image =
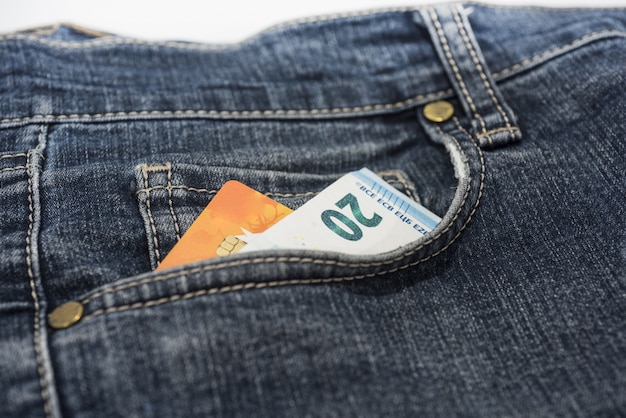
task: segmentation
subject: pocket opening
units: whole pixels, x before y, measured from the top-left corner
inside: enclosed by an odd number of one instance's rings
[[[386,140],[367,132],[365,144],[350,137],[350,146],[371,147],[360,151],[357,158],[353,155],[326,161],[317,174],[306,174],[312,170],[292,171],[302,156],[296,154],[286,165],[290,171],[280,171],[274,160],[256,162],[248,167],[239,160],[237,166],[216,165],[216,155],[158,151],[158,159],[149,156],[133,160],[134,173],[127,171],[124,176],[132,186],[136,228],[125,235],[136,252],[146,254],[146,259],[138,261],[137,266],[150,266],[154,269],[159,261],[177,241],[227,180],[235,179],[295,209],[343,175],[366,166],[443,218],[442,222],[424,238],[396,250],[367,257],[325,252],[283,251],[234,255],[219,259],[211,259],[162,271],[145,271],[134,276],[115,277],[110,274],[98,280],[92,288],[77,289],[73,299],[87,302],[86,314],[128,305],[130,300],[148,304],[155,300],[168,300],[224,292],[229,289],[254,289],[287,285],[333,283],[381,277],[415,267],[412,271],[419,271],[419,265],[445,252],[458,238],[476,209],[485,172],[480,150],[458,121],[434,126],[412,113],[412,122],[407,122],[407,115],[385,118],[384,123],[392,123],[392,132],[400,136]],[[159,147],[187,146],[184,138],[177,142],[158,143]],[[137,126],[145,135],[147,123],[141,122]],[[296,149],[307,145],[298,137]],[[125,209],[117,211],[117,216],[129,216]],[[134,128],[122,134],[133,136]],[[116,230],[110,230],[108,236],[114,236]],[[124,271],[132,270],[132,266],[125,266]],[[407,124],[397,129],[397,123]],[[91,124],[80,129],[92,129]],[[192,130],[184,134],[191,135],[196,131]]]

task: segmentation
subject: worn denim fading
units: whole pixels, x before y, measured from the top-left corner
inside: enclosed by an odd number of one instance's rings
[[[223,46],[133,40],[67,26],[3,35],[0,43],[0,417],[387,416],[615,416],[626,414],[625,59],[626,14],[624,10],[553,10],[452,5],[358,13],[286,23],[238,44]],[[397,251],[364,257],[322,252],[275,251],[214,259],[159,272],[152,272],[226,180],[236,179],[295,209],[346,172],[368,167],[444,219],[430,235]],[[51,330],[46,323],[49,312],[69,300],[83,303],[84,317],[68,329]],[[454,118],[438,124],[423,117],[422,107],[435,100],[447,100],[455,106]]]

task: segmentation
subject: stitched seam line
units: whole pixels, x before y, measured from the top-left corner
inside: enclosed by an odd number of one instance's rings
[[[275,281],[258,283],[252,282],[241,284],[223,286],[217,288],[205,289],[187,293],[174,295],[146,302],[140,302],[96,310],[84,317],[83,321],[105,314],[155,306],[174,301],[185,300],[207,295],[223,294],[237,291],[297,285],[311,285],[354,281],[384,275],[418,265],[444,252],[454,243],[469,224],[480,203],[483,193],[485,174],[485,163],[482,151],[472,138],[468,136],[479,153],[481,169],[479,192],[477,199],[467,219],[461,228],[446,246],[434,253],[412,263],[376,273],[346,277],[340,277],[320,279],[294,279],[283,281]],[[448,230],[458,217],[470,192],[470,184],[468,183],[463,201],[448,228],[429,241],[432,242]],[[275,257],[275,261],[300,262],[320,262],[324,260],[302,259],[295,257],[291,259],[287,258],[282,259]],[[220,266],[206,266],[202,268],[189,269],[186,274],[212,270]],[[110,292],[106,290],[93,295],[81,302],[85,304],[94,299]],[[160,280],[176,276],[186,272],[181,271],[176,273],[171,273]],[[151,280],[145,280],[139,283],[123,287],[127,288],[151,282]],[[408,256],[428,244],[424,244],[411,252],[407,253]],[[270,259],[257,259],[261,262],[272,260]],[[124,290],[120,288],[111,290],[111,291]],[[460,149],[458,142],[454,139],[458,148]],[[232,265],[242,264],[244,263],[232,263]],[[370,265],[377,265],[381,263],[373,263]],[[333,264],[326,262],[322,264]],[[463,130],[467,136],[467,131]]]
[[[40,315],[41,309],[35,283],[35,279],[32,264],[32,255],[31,251],[32,239],[32,233],[34,226],[33,186],[32,174],[27,170],[28,178],[27,188],[28,194],[28,207],[29,211],[28,220],[28,226],[26,240],[26,257],[27,273],[31,290],[31,296],[33,300],[35,309],[34,320],[34,324],[33,341],[42,400],[43,402],[44,413],[46,417],[52,417],[52,409],[50,403],[50,397],[47,380],[45,376],[46,372],[41,350],[41,332]],[[45,132],[45,125],[41,125],[39,134],[38,143],[41,143]],[[35,163],[30,166],[39,167]]]
[[[319,191],[309,191],[311,192],[295,193],[274,193],[272,192],[264,193],[266,196],[271,197],[285,198],[300,197],[314,196],[320,194],[318,193],[322,193]]]
[[[169,168],[167,164],[163,164],[165,165],[145,165],[142,167],[146,169],[144,170],[149,173],[156,172],[166,172],[170,169]]]
[[[150,194],[148,191],[146,194],[146,202],[145,204],[148,217],[152,233],[153,243],[154,247],[154,251],[157,265],[159,264],[161,259],[160,255],[157,231],[154,219],[152,213],[150,199]],[[149,185],[148,172],[148,167],[144,166],[142,169],[142,173],[145,185],[147,186]]]
[[[15,158],[21,157],[25,157],[28,155],[25,153],[16,153],[18,154],[8,155],[2,155],[1,154],[0,159]]]
[[[448,61],[458,82],[464,96],[473,113],[475,118],[479,120],[484,133],[487,129],[485,123],[478,111],[471,97],[454,58],[444,33],[443,28],[434,9],[429,9],[431,17],[436,29],[436,31],[445,54]]]
[[[28,158],[29,155],[33,154],[37,154],[41,159],[45,160],[44,156],[40,151],[36,150],[29,150],[28,153],[19,153],[8,155],[0,155],[0,159],[17,158]]]
[[[167,184],[168,198],[168,202],[170,213],[172,217],[175,229],[175,232],[177,240],[181,239],[180,227],[179,226],[178,219],[175,213],[173,205],[172,196],[172,180],[171,182],[172,175],[171,164],[167,162]]]
[[[459,14],[458,9],[455,9],[454,13],[454,17],[457,27],[473,61],[481,79],[494,105],[505,121],[505,125],[507,128],[511,128],[511,123],[506,113],[499,102],[493,90],[475,50],[468,36]],[[511,140],[515,140],[515,133],[510,129],[510,136]]]
[[[135,192],[136,195],[143,193],[149,194],[151,191],[158,190],[165,190],[172,189],[170,190],[180,189],[185,190],[202,193],[215,194],[219,191],[217,189],[210,190],[202,188],[195,188],[182,185],[170,185],[166,186],[160,185],[152,186],[140,189]]]
[[[162,117],[177,116],[200,117],[271,117],[292,116],[335,115],[353,114],[358,115],[375,111],[387,110],[391,111],[411,106],[423,100],[429,100],[439,98],[453,93],[452,88],[432,93],[418,95],[399,102],[384,104],[365,105],[361,106],[317,109],[293,109],[259,110],[223,111],[213,110],[183,110],[167,111],[151,110],[120,112],[113,112],[90,114],[76,114],[44,115],[40,114],[26,117],[1,119],[0,123],[14,123],[34,121],[39,122],[44,121],[57,122],[70,119],[80,119],[95,120],[120,117],[146,117],[155,116]]]
[[[202,188],[195,188],[182,185],[174,185],[168,186],[158,185],[140,189],[135,192],[136,195],[143,193],[149,194],[151,191],[158,190],[166,190],[170,189],[173,190],[178,189],[201,193],[215,194],[219,191],[215,189],[211,190]],[[320,193],[319,191],[317,192],[291,193],[272,193],[274,192],[263,193],[267,196],[274,197],[288,198],[293,197],[303,197],[316,195]]]
[[[219,190],[216,189],[196,188],[183,185],[175,185],[171,184],[171,178],[168,178],[168,186],[159,185],[142,188],[135,191],[135,195],[139,195],[141,193],[145,193],[147,194],[155,190],[167,190],[170,195],[172,190],[178,189],[201,193],[216,194]],[[295,193],[288,193],[268,192],[263,194],[269,197],[287,198],[300,197],[305,197],[318,195],[321,191],[307,191],[309,192]],[[395,179],[390,179],[385,181],[401,183],[405,188],[405,190],[409,190],[410,185],[408,183],[406,179],[401,179],[397,174]],[[379,175],[390,175],[391,172],[380,172]],[[146,170],[149,171],[156,171],[154,170]]]
[[[28,164],[21,166],[10,167],[6,168],[0,169],[0,173],[3,172],[18,170],[22,170],[27,169],[30,167],[35,167],[41,169],[41,166],[38,164],[34,164],[28,163]]]
[[[5,172],[17,170],[22,170],[27,168],[27,166],[25,165],[23,166],[18,166],[6,168],[0,169],[0,173],[3,172]]]
[[[247,260],[240,260],[182,270],[156,277],[152,277],[133,282],[120,285],[102,290],[82,300],[81,303],[86,304],[95,299],[106,294],[154,282],[161,281],[184,274],[191,274],[223,268],[252,264],[256,264],[272,262],[305,263],[328,265],[332,265],[340,267],[359,268],[378,267],[392,264],[412,255],[433,242],[442,236],[450,230],[460,215],[469,195],[471,187],[471,182],[468,182],[462,201],[447,227],[431,238],[422,243],[417,247],[393,259],[380,262],[352,263],[346,262],[340,262],[332,260],[321,260],[310,257],[263,257]],[[456,146],[462,155],[465,155],[456,139],[451,136]],[[469,220],[461,227],[461,231],[469,224]],[[478,148],[481,155],[480,149],[473,140],[471,144]],[[393,269],[386,272],[392,272],[398,269]],[[417,263],[407,265],[407,267],[417,264]]]
[[[568,44],[550,49],[520,62],[498,72],[491,74],[495,78],[500,78],[510,73],[532,65],[539,61],[540,61],[553,55],[557,55],[568,50],[577,48],[578,46],[586,43],[591,38],[595,38],[602,39],[606,34],[606,37],[616,36],[617,37],[625,37],[626,33],[614,30],[605,30],[601,31],[593,32],[575,40]]]
[[[422,100],[429,100],[445,96],[453,93],[452,88],[432,93],[412,97],[403,101],[389,104],[379,104],[350,107],[319,109],[275,110],[248,110],[236,111],[198,110],[183,110],[165,111],[151,110],[86,114],[35,115],[26,117],[0,119],[0,123],[43,122],[41,121],[59,122],[70,119],[84,119],[93,120],[122,117],[169,116],[189,116],[193,117],[218,116],[224,117],[275,116],[295,115],[304,116],[309,115],[342,114],[357,114],[383,110],[394,110],[412,105]],[[493,74],[494,79],[498,79],[510,73],[532,65],[536,62],[550,56],[585,43],[590,38],[599,37],[603,35],[625,37],[626,33],[612,30],[605,30],[592,33],[584,36],[563,47],[557,47],[547,51]]]
[[[479,138],[483,138],[491,135],[497,133],[505,131],[507,132],[514,131],[519,131],[519,128],[515,126],[510,126],[512,127],[504,127],[490,130],[486,132],[477,134],[476,137]]]

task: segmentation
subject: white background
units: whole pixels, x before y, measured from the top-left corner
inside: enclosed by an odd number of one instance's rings
[[[291,19],[341,12],[396,6],[430,4],[436,0],[280,0],[99,0],[0,0],[0,33],[60,22],[65,22],[126,36],[157,40],[182,40],[221,43],[235,42],[246,38],[269,26]],[[486,0],[490,3],[510,5],[537,5],[559,7],[626,7],[626,0]]]

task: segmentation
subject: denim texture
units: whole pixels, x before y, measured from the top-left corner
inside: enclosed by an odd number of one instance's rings
[[[626,179],[625,112],[626,12],[622,10],[560,10],[448,4],[312,18],[275,27],[238,44],[224,46],[135,40],[64,25],[0,36],[0,417],[395,416],[626,416]],[[152,272],[226,180],[236,179],[295,209],[345,173],[366,166],[444,219],[427,237],[395,251],[366,257],[323,252],[287,251],[263,252],[213,259],[158,272]],[[46,316],[67,301],[80,301],[86,310],[81,320],[65,330],[51,330]],[[437,124],[422,116],[423,107],[434,100],[448,100],[455,108],[454,118]]]

